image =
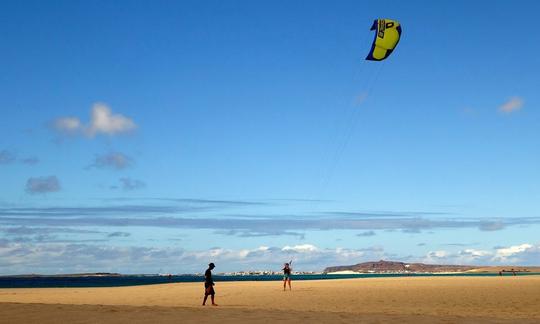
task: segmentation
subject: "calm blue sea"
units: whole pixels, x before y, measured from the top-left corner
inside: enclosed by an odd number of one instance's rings
[[[121,276],[79,277],[60,276],[50,277],[0,277],[0,288],[36,288],[59,287],[105,287],[128,286],[157,284],[181,282],[204,282],[203,276],[187,275],[174,275],[170,277],[153,275],[123,275]],[[340,275],[319,274],[315,275],[294,275],[292,280],[325,280],[338,279],[361,278],[401,277],[450,276],[464,276],[468,277],[483,276],[498,276],[498,274],[390,274],[362,274]],[[277,281],[282,280],[282,276],[276,275],[231,276],[223,276],[215,275],[213,279],[217,282],[224,281]],[[528,275],[540,275],[540,273],[520,273],[519,276]],[[510,276],[510,274],[504,274],[504,276]]]

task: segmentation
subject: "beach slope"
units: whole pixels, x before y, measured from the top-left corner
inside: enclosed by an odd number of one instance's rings
[[[293,281],[293,292],[283,292],[281,282],[218,282],[216,286],[218,307],[201,306],[203,288],[201,283],[181,283],[145,286],[101,288],[0,289],[0,323],[98,323],[141,323],[148,322],[171,323],[267,323],[277,321],[288,323],[307,323],[311,322],[336,323],[358,322],[373,323],[399,322],[406,323],[540,323],[540,276],[503,277],[435,277],[379,278],[307,281]]]

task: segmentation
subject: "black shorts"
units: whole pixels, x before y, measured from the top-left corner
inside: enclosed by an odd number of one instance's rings
[[[206,296],[211,295],[215,295],[215,291],[213,285],[208,283],[205,283],[205,294]]]

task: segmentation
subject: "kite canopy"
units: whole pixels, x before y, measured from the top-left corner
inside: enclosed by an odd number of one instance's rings
[[[376,19],[372,25],[371,30],[376,30],[375,37],[370,51],[365,60],[377,61],[381,61],[387,58],[392,52],[399,42],[402,30],[399,22],[395,20],[385,19]]]

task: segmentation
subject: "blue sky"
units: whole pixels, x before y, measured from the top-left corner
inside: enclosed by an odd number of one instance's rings
[[[540,63],[534,29],[540,5],[533,1],[371,2],[347,1],[278,2],[228,1],[124,1],[6,1],[0,10],[1,58],[0,87],[0,274],[37,272],[52,273],[84,271],[163,272],[177,273],[199,271],[211,260],[222,270],[278,269],[283,261],[295,259],[297,270],[320,270],[326,266],[380,259],[444,263],[505,264],[539,264],[540,119],[538,90]],[[371,23],[377,17],[397,18],[403,26],[403,36],[395,52],[384,62],[364,62],[372,40]]]

